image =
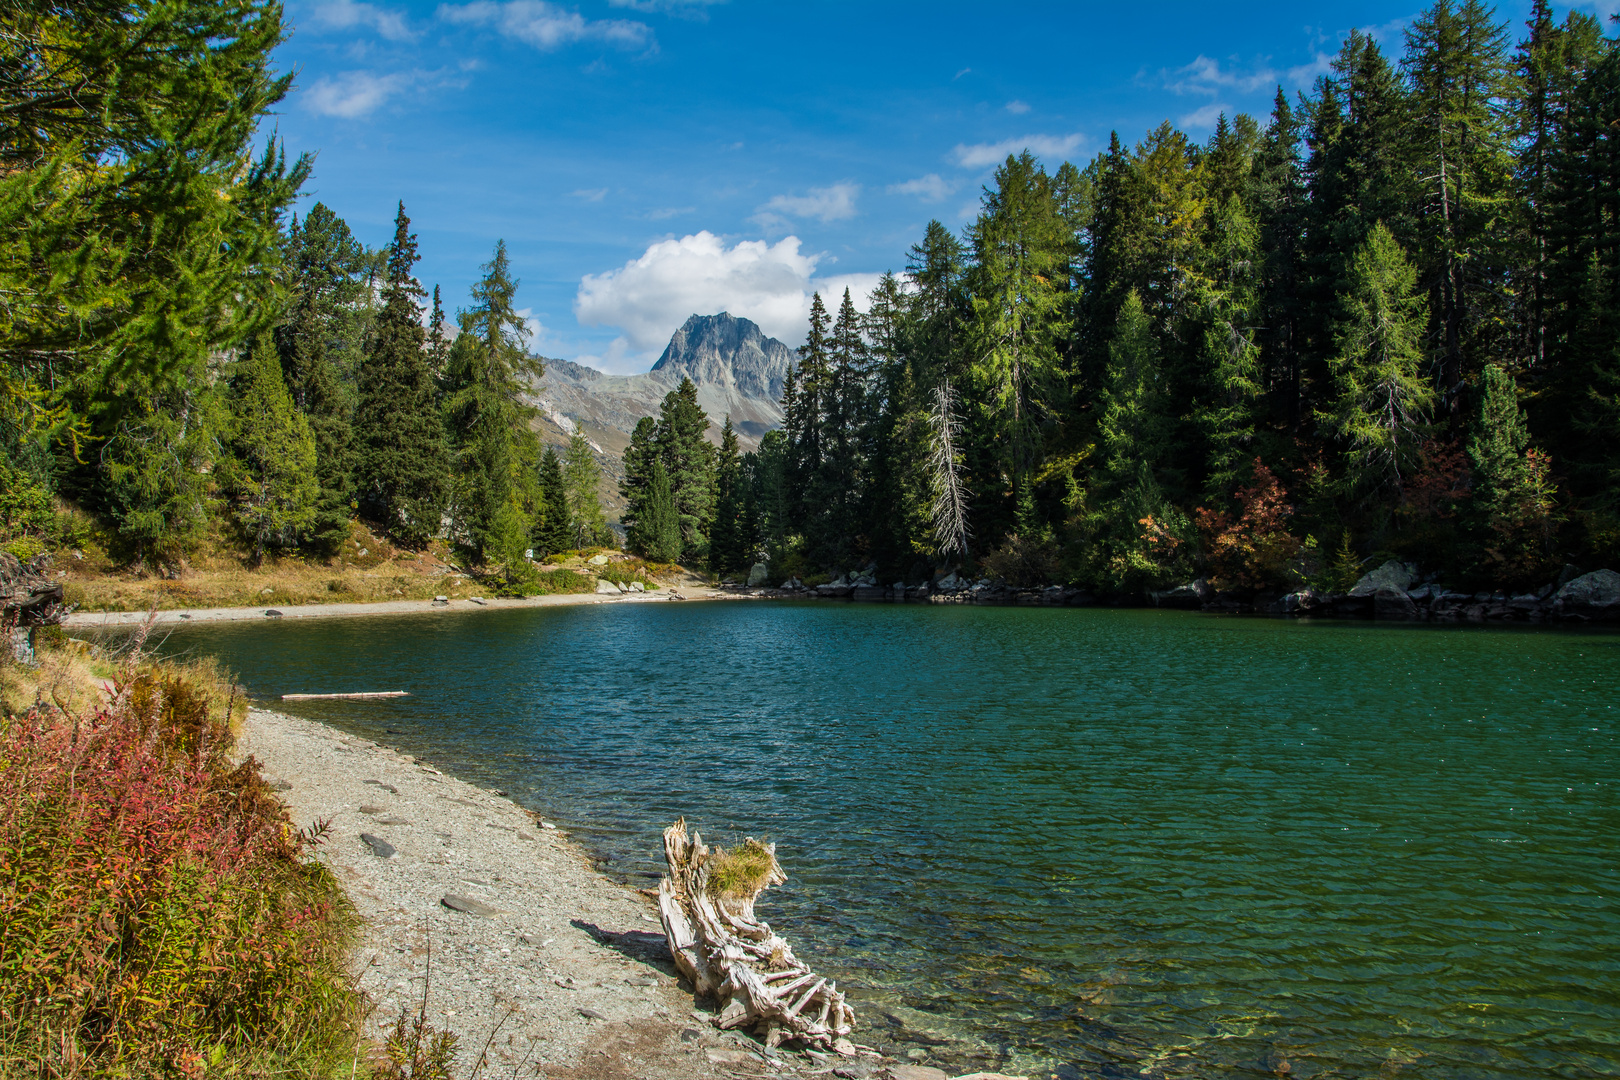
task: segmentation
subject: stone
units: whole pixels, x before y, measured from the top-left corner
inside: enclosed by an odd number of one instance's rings
[[[607,1017],[603,1014],[593,1009],[581,1007],[577,1011],[584,1018],[602,1021],[606,1021]]]
[[[441,899],[441,904],[451,910],[486,917],[492,917],[501,913],[499,909],[476,899],[453,894],[445,894]]]
[[[769,566],[762,562],[756,562],[751,568],[747,580],[747,587],[756,588],[766,584]]]
[[[906,594],[906,587],[904,582],[895,582],[890,588],[890,594],[896,599],[903,599]]]
[[[1563,567],[1559,576],[1555,584],[1555,588],[1561,588],[1570,582],[1581,576],[1581,571],[1576,566],[1566,563]]]
[[[742,1050],[726,1048],[706,1048],[705,1053],[708,1061],[713,1064],[756,1064],[761,1060],[757,1057]]]
[[[633,581],[628,584],[628,591],[635,592],[640,592],[644,593],[646,590],[644,584],[639,581]]]
[[[488,601],[484,598],[474,596],[476,597],[469,597],[469,602],[482,606],[487,606]]]
[[[950,1080],[949,1075],[941,1069],[933,1067],[912,1064],[890,1066],[887,1071],[888,1076],[893,1080]]]
[[[696,1042],[702,1037],[702,1033],[697,1028],[687,1027],[680,1031],[680,1039],[684,1042]]]
[[[373,805],[361,805],[358,809],[361,814],[374,815],[383,813],[385,808]]]
[[[360,838],[375,856],[386,859],[393,857],[396,853],[396,849],[387,841],[368,833],[361,833]]]
[[[847,1038],[843,1037],[836,1038],[832,1045],[832,1050],[841,1056],[848,1057],[854,1057],[856,1054],[856,1049],[853,1043]]]
[[[1562,614],[1580,617],[1609,617],[1620,612],[1620,574],[1608,569],[1603,569],[1574,578],[1557,590],[1554,596],[1555,605]]]
[[[906,1050],[905,1057],[909,1060],[915,1062],[920,1062],[926,1060],[929,1055],[927,1050],[920,1047],[914,1047]]]
[[[268,596],[273,594],[274,589],[270,587],[266,587],[260,590],[260,596]]]
[[[433,599],[433,603],[446,604],[449,602],[449,598],[444,595],[436,595]]]
[[[1282,596],[1270,606],[1271,613],[1286,615],[1305,615],[1322,605],[1321,597],[1313,589],[1305,588]]]
[[[376,786],[393,794],[398,794],[398,789],[393,786],[374,779],[365,779],[362,783]]]
[[[618,585],[605,579],[598,579],[595,588],[596,594],[605,594],[618,595],[621,591]]]
[[[267,609],[264,613],[265,617],[276,618],[280,618],[284,617],[283,612],[275,609]]]
[[[833,1067],[832,1074],[842,1080],[867,1080],[876,1075],[877,1071],[874,1067],[866,1064],[855,1064]]]
[[[1382,588],[1392,588],[1404,593],[1412,587],[1417,579],[1416,569],[1412,565],[1391,559],[1382,566],[1360,578],[1350,592],[1351,597],[1371,596]]]
[[[1206,579],[1200,578],[1169,590],[1151,591],[1149,595],[1157,607],[1184,609],[1193,609],[1200,608],[1215,597],[1215,591]]]
[[[1374,617],[1379,620],[1392,621],[1410,621],[1418,618],[1417,606],[1403,589],[1382,587],[1373,592]]]
[[[605,566],[609,561],[608,557],[603,554],[599,554],[586,561],[591,565],[596,566]]]
[[[795,576],[791,576],[783,582],[780,588],[785,591],[789,591],[798,590],[803,588],[803,583]]]
[[[999,1073],[977,1072],[955,1078],[955,1080],[1030,1080],[1026,1077]]]
[[[954,571],[945,577],[940,579],[935,585],[936,590],[943,592],[953,592],[966,589],[969,585]]]

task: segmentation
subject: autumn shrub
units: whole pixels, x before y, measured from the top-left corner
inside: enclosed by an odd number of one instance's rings
[[[1298,584],[1290,570],[1302,548],[1302,541],[1288,530],[1288,521],[1293,512],[1287,501],[1287,493],[1274,475],[1257,456],[1253,465],[1253,484],[1234,493],[1234,512],[1200,508],[1195,515],[1204,540],[1207,577],[1216,589],[1255,591]]]
[[[1060,552],[1050,536],[1027,538],[1011,532],[998,547],[984,558],[982,568],[985,575],[993,579],[998,579],[1015,588],[1032,588],[1050,583],[1059,576],[1061,567]]]
[[[105,705],[83,715],[38,706],[0,721],[0,1075],[79,1077],[334,1075],[352,1069],[360,1001],[343,968],[358,918],[328,870],[308,857],[320,836],[298,832],[252,761],[232,762],[229,710],[210,707],[211,691],[170,670],[125,668]]]

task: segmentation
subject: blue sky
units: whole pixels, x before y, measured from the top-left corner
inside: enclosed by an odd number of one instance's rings
[[[930,217],[957,229],[972,218],[982,186],[1005,153],[1029,146],[1052,167],[1066,158],[1084,164],[1116,130],[1130,143],[1167,118],[1202,140],[1221,111],[1267,115],[1277,85],[1306,91],[1352,26],[1372,31],[1397,55],[1413,0],[1348,3],[1148,4],[767,3],[744,0],[596,0],[575,5],[531,0],[428,2],[289,0],[293,34],[276,55],[298,84],[275,120],[288,149],[319,154],[302,208],[322,200],[372,246],[387,242],[396,200],[403,199],[420,239],[422,281],[443,286],[448,309],[459,307],[498,238],[507,242],[538,351],[624,374],[648,368],[686,315],[729,309],[797,345],[810,291],[862,293],[883,270],[899,270]],[[1499,6],[1517,39],[1529,4]]]

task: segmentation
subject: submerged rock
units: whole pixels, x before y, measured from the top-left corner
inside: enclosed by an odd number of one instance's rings
[[[1149,596],[1157,607],[1189,609],[1200,608],[1215,597],[1215,591],[1206,579],[1200,578],[1169,590],[1150,591]]]

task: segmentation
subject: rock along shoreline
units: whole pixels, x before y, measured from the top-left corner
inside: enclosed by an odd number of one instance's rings
[[[594,870],[588,853],[558,828],[503,796],[457,779],[407,754],[313,721],[255,707],[239,739],[238,754],[256,757],[300,829],[329,824],[317,857],[331,868],[358,909],[364,924],[351,962],[357,985],[374,1005],[365,1023],[367,1037],[384,1039],[403,1009],[414,1015],[425,999],[429,1022],[460,1034],[459,1072],[469,1075],[483,1053],[490,1073],[573,1080],[689,1080],[746,1075],[870,1077],[874,1080],[945,1080],[951,1075],[938,1068],[871,1051],[850,1059],[770,1050],[750,1038],[716,1029],[708,1003],[697,1003],[674,969],[654,902]],[[995,1080],[999,1073],[969,1073],[983,1080]]]

